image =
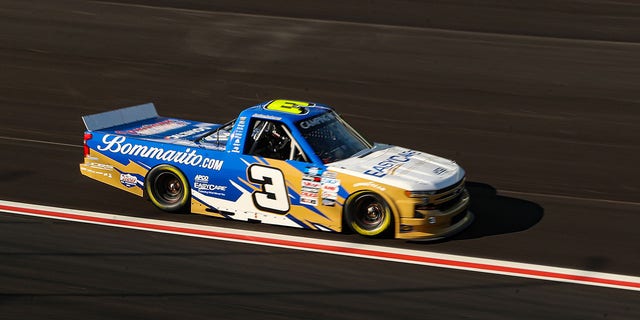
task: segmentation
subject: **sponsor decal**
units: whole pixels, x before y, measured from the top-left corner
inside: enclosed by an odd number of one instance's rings
[[[120,174],[120,183],[129,188],[133,187],[137,185],[139,181],[137,177],[128,173],[124,173]]]
[[[306,204],[314,206],[317,206],[318,202],[318,197],[321,186],[321,181],[320,183],[321,178],[317,176],[303,175],[301,182],[301,186],[300,201],[301,204]]]
[[[322,124],[331,122],[335,119],[331,113],[327,113],[323,114],[307,120],[300,121],[299,126],[303,129],[308,129],[315,126]]]
[[[194,188],[200,191],[220,191],[225,192],[227,188],[227,186],[208,184],[196,182],[195,181]]]
[[[244,135],[246,124],[246,118],[247,117],[243,116],[238,119],[232,140],[232,148],[231,152],[236,153],[240,153],[241,141]]]
[[[319,190],[319,187],[302,187],[301,191],[308,192],[316,192],[316,194]]]
[[[279,121],[283,119],[280,117],[269,115],[257,113],[253,115],[254,117],[259,118],[272,120],[276,120]]]
[[[381,178],[387,175],[391,170],[400,166],[405,163],[409,162],[413,156],[420,154],[420,152],[413,150],[406,150],[391,156],[375,165],[370,169],[365,171],[364,174],[370,175]]]
[[[366,187],[373,188],[377,189],[381,191],[385,191],[386,189],[386,188],[373,182],[368,181],[366,182],[359,182],[352,185],[355,187]]]
[[[227,189],[227,186],[213,184],[209,184],[209,176],[205,175],[196,175],[194,179],[194,189],[204,194],[224,195]]]
[[[140,127],[126,130],[116,131],[116,133],[120,134],[143,135],[152,135],[157,134],[176,129],[187,126],[189,123],[184,121],[172,119],[169,119],[155,123],[144,125]]]
[[[313,188],[318,189],[321,187],[321,183],[317,181],[302,180],[302,187],[305,188]]]
[[[324,178],[331,179],[336,179],[337,175],[337,173],[332,171],[326,171],[322,173],[322,177]]]
[[[113,170],[113,166],[111,165],[94,162],[90,162],[92,163],[88,163],[87,165],[92,168],[104,170],[108,171],[112,171]]]
[[[448,171],[447,169],[440,167],[433,169],[433,173],[435,173],[437,175],[441,175]]]
[[[322,178],[322,180],[321,180],[323,185],[336,185],[334,186],[340,185],[340,181],[338,179],[328,178]]]
[[[175,134],[166,137],[163,139],[180,139],[189,136],[199,133],[207,131],[211,129],[210,127],[197,127],[192,129]]]
[[[231,152],[236,153],[240,153],[240,150],[241,142],[240,138],[234,138],[233,141],[232,148]]]
[[[323,198],[322,201],[322,205],[325,206],[335,206],[336,201],[333,199]]]
[[[322,200],[330,200],[334,202],[337,200],[337,193],[323,193],[322,196]]]
[[[313,197],[301,197],[300,199],[300,203],[309,205],[316,206],[318,205],[318,201],[317,198]]]
[[[303,197],[309,197],[313,198],[317,197],[317,192],[309,191],[303,191],[299,194]]]
[[[338,189],[339,191],[339,186],[333,185],[324,185],[322,186],[323,194],[328,193],[337,193]]]
[[[325,206],[334,206],[338,197],[338,193],[340,188],[340,180],[335,178],[337,177],[336,172],[324,172],[321,182],[322,196],[322,204]]]
[[[112,178],[112,174],[109,172],[96,171],[90,168],[84,167],[80,167],[81,170],[87,172],[87,174],[101,176],[99,175],[106,177],[110,179]]]
[[[323,177],[326,173],[323,168],[314,167],[310,167],[305,170],[306,173],[302,176],[301,185],[301,193],[300,204],[306,204],[316,206],[318,205],[318,200],[323,183]]]
[[[323,170],[322,168],[314,167],[313,167],[306,168],[306,170],[307,175],[304,177],[315,177],[321,175]]]
[[[215,170],[221,170],[224,161],[215,159],[207,158],[200,155],[194,150],[187,148],[183,151],[178,151],[170,149],[166,150],[163,148],[153,147],[131,143],[126,143],[127,137],[107,134],[103,137],[102,142],[105,145],[98,145],[96,150],[105,151],[126,155],[137,156],[142,158],[146,158],[159,160]]]

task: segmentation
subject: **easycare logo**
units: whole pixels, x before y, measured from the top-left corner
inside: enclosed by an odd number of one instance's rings
[[[363,173],[370,175],[378,177],[382,177],[386,176],[389,169],[393,167],[410,161],[411,157],[415,155],[420,154],[420,152],[412,150],[406,150],[394,155],[393,155],[382,161],[373,166],[372,169],[367,170]]]
[[[126,137],[107,134],[103,136],[102,143],[105,145],[98,145],[96,150],[117,153],[124,155],[138,156],[144,158],[154,159],[194,166],[198,166],[209,169],[220,170],[223,164],[222,160],[209,159],[197,154],[196,150],[192,150],[187,147],[185,151],[167,150],[161,148],[129,143],[126,143]]]

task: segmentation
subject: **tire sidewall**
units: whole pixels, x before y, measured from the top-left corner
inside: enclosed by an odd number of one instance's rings
[[[190,197],[190,186],[186,177],[178,168],[168,165],[159,165],[150,170],[145,180],[145,191],[150,201],[157,207],[162,210],[170,212],[176,212],[186,210]],[[180,200],[174,203],[168,203],[159,197],[157,190],[156,180],[160,174],[166,172],[170,173],[176,176],[180,181],[183,187],[183,191]]]
[[[361,235],[370,237],[379,236],[390,231],[393,218],[392,210],[387,202],[383,197],[376,193],[371,191],[358,191],[350,196],[345,203],[344,210],[344,221],[352,231]],[[365,196],[369,196],[374,198],[383,205],[384,213],[383,221],[376,228],[369,230],[362,227],[357,223],[355,208],[357,204],[357,200]]]

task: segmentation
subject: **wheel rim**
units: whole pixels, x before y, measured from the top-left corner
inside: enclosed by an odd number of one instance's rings
[[[354,221],[362,228],[369,231],[379,228],[384,221],[386,216],[386,209],[382,203],[375,197],[367,195],[368,196],[363,196],[356,200]]]
[[[182,184],[180,180],[175,174],[168,172],[164,172],[159,174],[157,178],[156,177],[155,189],[157,196],[166,202],[166,203],[171,204],[179,202],[182,197],[184,190]]]

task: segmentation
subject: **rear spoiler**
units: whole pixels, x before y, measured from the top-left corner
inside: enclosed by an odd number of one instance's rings
[[[152,102],[146,104],[113,110],[91,115],[83,116],[82,118],[87,130],[93,131],[135,122],[155,118],[159,116]]]

